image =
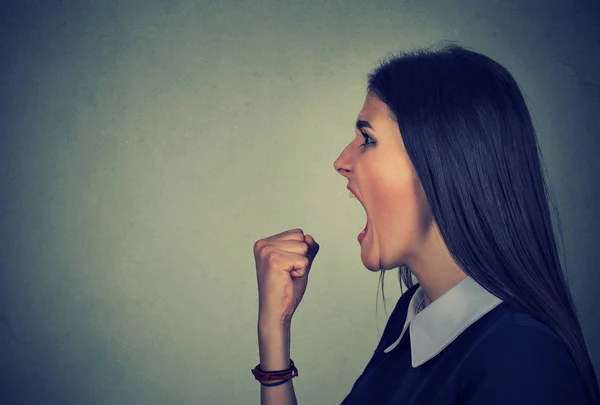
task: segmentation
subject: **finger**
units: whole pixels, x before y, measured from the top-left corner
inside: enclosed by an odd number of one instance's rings
[[[296,276],[300,277],[305,274],[310,263],[308,258],[304,255],[290,252],[283,252],[276,261],[280,263],[279,268],[284,271],[286,271]]]
[[[268,243],[265,247],[269,246],[276,249],[283,251],[302,255],[306,256],[309,251],[309,246],[306,242],[302,241],[294,240],[275,240]]]
[[[265,240],[296,240],[303,241],[304,239],[304,233],[302,229],[300,228],[296,228],[294,229],[285,231],[275,235],[265,238]]]

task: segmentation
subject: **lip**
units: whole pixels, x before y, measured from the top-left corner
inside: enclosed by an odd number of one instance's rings
[[[347,188],[361,203],[363,206],[364,207],[363,201],[362,201],[360,197],[359,198],[357,194],[348,184]]]
[[[357,238],[360,244],[361,242],[361,245],[363,241],[366,237],[368,230],[368,223],[365,227],[364,231],[363,231],[359,234]]]

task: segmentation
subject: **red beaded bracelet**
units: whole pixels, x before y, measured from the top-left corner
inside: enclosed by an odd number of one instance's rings
[[[261,381],[271,381],[283,379],[290,379],[298,375],[298,370],[295,366],[293,360],[290,359],[290,368],[285,370],[267,371],[263,371],[260,367],[260,363],[253,369],[251,370],[256,380]]]

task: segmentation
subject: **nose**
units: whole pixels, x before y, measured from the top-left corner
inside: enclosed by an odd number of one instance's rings
[[[344,177],[348,178],[348,176],[351,172],[351,166],[350,157],[348,152],[349,144],[335,161],[334,166],[335,170]]]

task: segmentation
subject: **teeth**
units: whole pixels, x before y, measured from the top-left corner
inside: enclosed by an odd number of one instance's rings
[[[356,198],[356,197],[350,190],[349,193],[349,198]]]

